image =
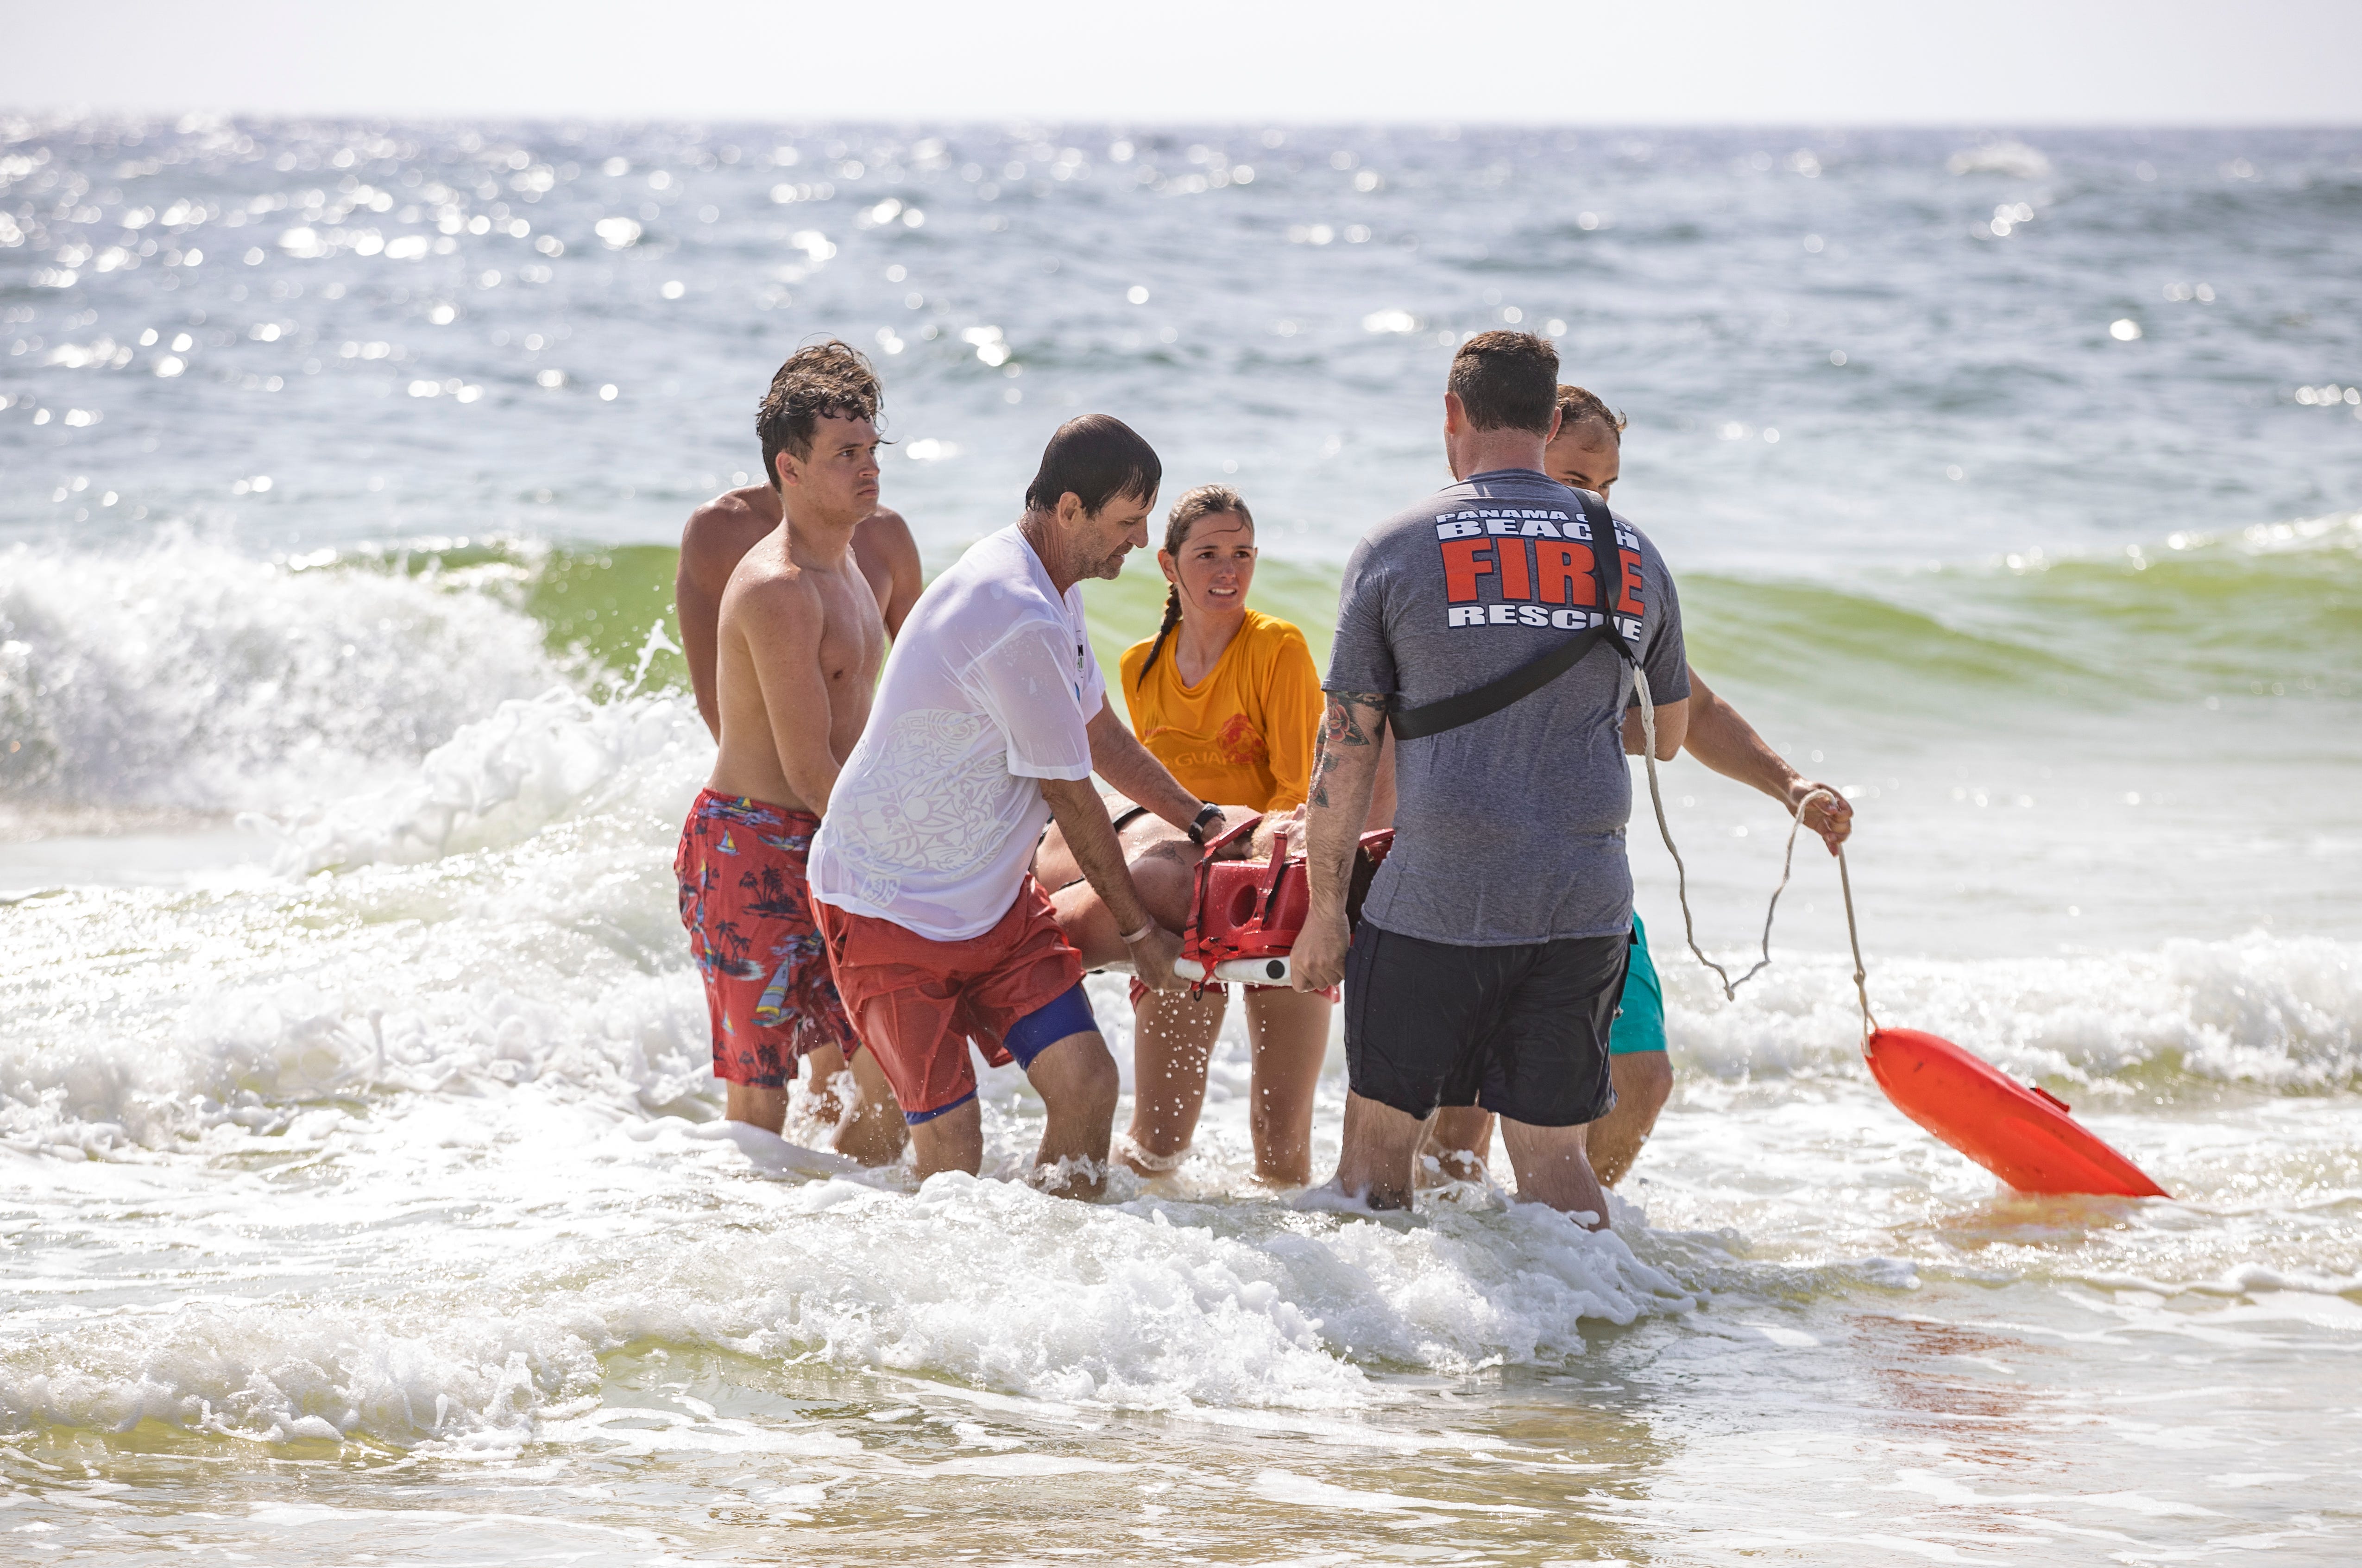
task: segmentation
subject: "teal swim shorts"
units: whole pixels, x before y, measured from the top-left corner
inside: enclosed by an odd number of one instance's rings
[[[1609,1044],[1610,1055],[1667,1051],[1661,983],[1650,955],[1644,925],[1636,912],[1620,1011],[1613,1024]]]

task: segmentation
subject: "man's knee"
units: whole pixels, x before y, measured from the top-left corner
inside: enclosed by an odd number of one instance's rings
[[[756,1126],[777,1134],[783,1131],[787,1103],[787,1091],[784,1086],[761,1086],[727,1082],[725,1088],[725,1119]]]
[[[1619,1108],[1629,1107],[1629,1113],[1651,1121],[1669,1099],[1674,1078],[1667,1054],[1661,1050],[1616,1055],[1611,1061],[1611,1072]]]
[[[1363,1198],[1375,1208],[1407,1208],[1410,1200],[1413,1164],[1425,1121],[1400,1109],[1352,1089],[1348,1095],[1337,1183],[1347,1195]]]
[[[1589,1124],[1551,1126],[1524,1123],[1503,1116],[1499,1124],[1504,1143],[1515,1154],[1523,1151],[1543,1158],[1579,1159],[1588,1163]]]
[[[921,1179],[944,1170],[963,1170],[972,1175],[980,1169],[982,1148],[980,1109],[974,1097],[909,1127],[909,1139],[914,1156],[914,1167]]]
[[[1042,1049],[1026,1070],[1048,1110],[1057,1114],[1111,1117],[1120,1095],[1120,1076],[1100,1033],[1090,1032],[1068,1035]]]
[[[1094,1033],[1084,1038],[1079,1047],[1085,1065],[1085,1081],[1081,1088],[1084,1100],[1094,1114],[1112,1115],[1121,1094],[1120,1071],[1102,1037]]]

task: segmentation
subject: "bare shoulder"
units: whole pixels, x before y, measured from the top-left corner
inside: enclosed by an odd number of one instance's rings
[[[684,528],[680,549],[683,573],[718,593],[742,558],[764,536],[777,527],[780,519],[778,498],[767,486],[751,486],[724,492],[693,510]]]
[[[776,528],[749,547],[731,567],[721,599],[720,617],[723,626],[736,628],[752,636],[773,634],[807,624],[816,627],[824,617],[825,605],[808,572],[789,560]]]
[[[914,538],[907,522],[898,512],[881,506],[862,521],[855,535],[855,552],[899,566],[907,564],[914,569],[918,563],[918,553]]]

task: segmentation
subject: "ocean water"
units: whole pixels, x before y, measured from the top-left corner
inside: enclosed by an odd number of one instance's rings
[[[524,1562],[2350,1562],[2362,1545],[2362,135],[2344,133],[1875,133],[52,121],[0,118],[0,1524],[12,1561]],[[1603,1237],[1470,1187],[1380,1219],[1248,1181],[1243,1042],[1226,1040],[1197,1154],[1174,1177],[1075,1206],[1012,1183],[1040,1111],[1018,1076],[987,1073],[988,1179],[912,1183],[723,1123],[668,870],[677,824],[711,759],[669,634],[671,544],[689,508],[756,465],[751,410],[785,351],[835,332],[875,355],[896,441],[885,484],[934,567],[1009,518],[1046,431],[1083,409],[1116,411],[1159,444],[1169,488],[1225,478],[1255,503],[1268,553],[1256,596],[1325,644],[1338,564],[1358,531],[1440,481],[1439,387],[1452,339],[1502,323],[1550,330],[1570,371],[1631,415],[1618,504],[1662,544],[1681,580],[1694,662],[1802,767],[1856,798],[1855,890],[1881,1018],[1944,1033],[2058,1094],[2176,1195],[2147,1203],[2014,1197],[1892,1110],[1861,1070],[1833,867],[1801,851],[1769,971],[1731,1003],[1681,951],[1670,861],[1641,822],[1632,852],[1667,984],[1677,1093]],[[1781,864],[1778,809],[1683,760],[1663,773],[1702,943],[1721,957],[1750,943]],[[1103,658],[1152,625],[1159,591],[1142,565],[1089,592]],[[1331,1050],[1315,1165],[1333,1158],[1344,1071]],[[1093,990],[1124,1056],[1120,988]]]

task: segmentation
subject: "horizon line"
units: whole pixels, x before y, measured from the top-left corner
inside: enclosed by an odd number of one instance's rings
[[[439,125],[491,119],[534,125],[791,127],[796,126],[855,126],[1009,129],[1013,127],[1187,127],[1256,129],[1588,130],[1800,131],[1891,130],[2031,133],[2059,131],[2362,131],[2362,112],[2348,119],[2228,118],[2218,120],[2072,119],[1994,120],[1861,118],[1806,119],[1650,119],[1498,118],[1440,116],[1385,116],[1359,118],[1299,117],[1291,116],[1135,118],[1087,116],[1055,118],[1002,118],[965,113],[928,118],[869,114],[770,118],[749,114],[707,116],[668,111],[615,115],[543,110],[496,110],[239,108],[199,103],[168,105],[0,104],[0,117],[97,123],[111,119],[183,119],[193,116],[271,123],[389,120]]]

